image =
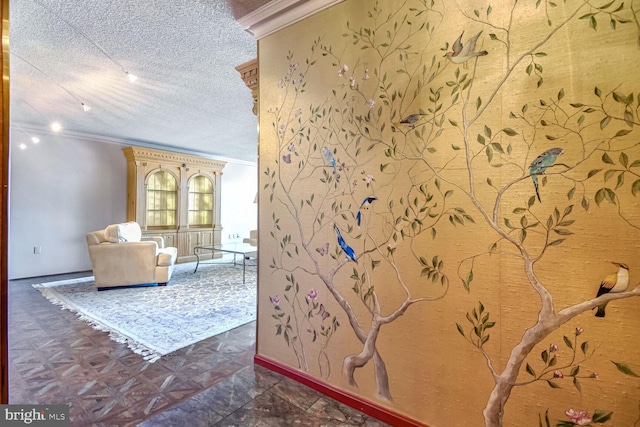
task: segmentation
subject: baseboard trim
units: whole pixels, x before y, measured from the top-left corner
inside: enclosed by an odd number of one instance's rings
[[[313,389],[331,398],[381,421],[395,427],[429,427],[429,426],[406,416],[392,411],[375,403],[339,389],[315,378],[309,375],[258,354],[254,355],[254,363],[265,368],[283,375],[289,378]]]

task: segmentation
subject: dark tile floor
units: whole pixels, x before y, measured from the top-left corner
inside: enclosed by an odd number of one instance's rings
[[[91,274],[81,273],[16,280],[9,282],[9,357],[10,403],[51,404],[69,404],[72,426],[227,426],[362,426],[381,427],[385,424],[326,397],[296,382],[253,364],[255,348],[255,321],[240,327],[164,356],[154,363],[149,363],[123,345],[110,340],[107,333],[96,331],[69,311],[63,310],[47,301],[31,284],[80,277]]]

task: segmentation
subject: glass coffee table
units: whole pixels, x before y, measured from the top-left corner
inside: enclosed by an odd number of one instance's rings
[[[196,256],[197,260],[196,266],[194,270],[194,274],[196,272],[200,263],[200,256],[204,253],[210,253],[213,259],[216,252],[234,254],[233,264],[237,266],[236,256],[240,255],[242,257],[243,283],[245,283],[246,273],[246,265],[254,265],[245,263],[251,257],[257,258],[257,247],[246,243],[224,243],[226,244],[210,245],[198,245],[194,247],[194,255]]]

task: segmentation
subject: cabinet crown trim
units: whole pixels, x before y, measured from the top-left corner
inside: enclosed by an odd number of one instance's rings
[[[211,168],[220,171],[223,169],[227,162],[213,159],[208,159],[196,156],[180,153],[157,150],[144,147],[134,146],[122,148],[127,161],[156,161],[169,162],[180,165],[185,164],[190,167],[197,166]]]

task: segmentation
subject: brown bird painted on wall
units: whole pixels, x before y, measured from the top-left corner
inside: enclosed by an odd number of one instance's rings
[[[482,30],[469,40],[463,45],[462,41],[464,30],[452,46],[452,52],[447,52],[444,56],[454,63],[458,64],[463,63],[474,57],[483,56],[487,55],[488,51],[475,52],[476,45],[478,38],[482,32]]]
[[[626,264],[614,262],[611,262],[618,267],[618,271],[607,276],[602,281],[596,297],[609,293],[618,293],[626,290],[629,282],[629,268]],[[596,317],[605,317],[605,309],[608,302],[597,306]]]

